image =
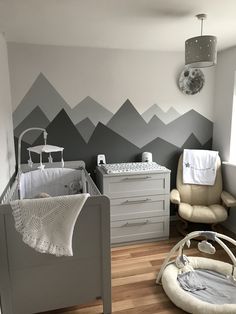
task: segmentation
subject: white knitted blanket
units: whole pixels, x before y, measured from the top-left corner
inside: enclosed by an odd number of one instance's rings
[[[73,256],[72,243],[72,239],[75,223],[89,194],[77,194],[75,195],[71,195],[34,199],[19,200],[11,202],[11,206],[13,210],[13,214],[15,221],[16,230],[22,234],[22,240],[37,251],[43,253],[49,253],[58,256]]]

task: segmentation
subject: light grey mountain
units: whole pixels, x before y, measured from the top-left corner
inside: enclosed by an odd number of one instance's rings
[[[36,107],[42,108],[41,109],[44,113],[50,122],[52,121],[59,112],[64,109],[70,117],[70,113],[71,109],[62,97],[56,90],[42,73],[40,73],[31,87],[22,100],[19,105],[16,109],[13,114],[13,124],[15,129]]]
[[[93,124],[89,118],[86,118],[80,122],[76,125],[77,130],[78,130],[85,141],[87,143],[89,140],[95,128],[94,124]]]
[[[117,133],[135,145],[139,147],[144,146],[147,142],[148,125],[129,100],[127,99],[126,101],[120,108],[113,116],[107,125],[110,129]]]
[[[176,119],[181,115],[173,108],[174,107],[169,108],[169,110],[165,112],[156,104],[154,104],[142,114],[143,119],[148,123],[155,114],[161,121],[162,121],[166,124],[167,124]]]
[[[45,128],[49,125],[50,122],[42,110],[37,105],[32,111],[15,129],[14,132],[15,137],[19,137],[22,132],[28,128],[34,127],[38,127]],[[24,141],[29,144],[32,145],[35,140],[36,140],[40,133],[40,131],[32,131],[26,133],[23,138]]]
[[[89,96],[85,98],[78,104],[72,109],[72,120],[75,125],[86,118],[89,118],[92,123],[96,126],[99,122],[106,124],[111,118],[113,114],[97,102]]]

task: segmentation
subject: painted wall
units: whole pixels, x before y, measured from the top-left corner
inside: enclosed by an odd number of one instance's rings
[[[215,87],[214,113],[213,147],[220,151],[222,159],[229,162],[230,152],[231,125],[232,111],[233,100],[234,90],[234,79],[236,67],[236,47],[228,49],[219,53],[218,58],[216,70]]]
[[[224,185],[224,189],[236,197],[236,165],[227,164],[223,164],[223,171]],[[236,208],[232,208],[230,211],[230,215],[226,222],[225,221],[225,226],[230,230],[236,234]]]
[[[206,83],[201,93],[191,96],[184,96],[177,87],[176,82],[184,64],[184,55],[180,52],[158,52],[106,49],[48,46],[32,45],[26,44],[8,43],[9,58],[12,92],[13,111],[15,110],[41,71],[67,103],[73,108],[87,96],[91,97],[114,114],[128,97],[140,114],[154,104],[158,104],[165,112],[172,106],[181,114],[193,109],[212,121],[213,114],[214,69],[204,69]]]
[[[15,170],[15,159],[13,135],[12,115],[11,98],[10,89],[9,74],[8,63],[7,48],[4,36],[0,33],[0,197],[3,192]]]
[[[65,147],[65,159],[84,159],[88,168],[92,173],[96,164],[96,154],[105,153],[108,162],[123,162],[140,160],[140,156],[143,151],[149,151],[153,153],[153,160],[168,167],[172,170],[172,187],[175,183],[175,175],[178,157],[183,148],[211,148],[212,132],[214,73],[214,69],[204,69],[206,83],[202,91],[194,96],[186,96],[179,91],[176,82],[183,67],[183,54],[178,52],[172,53],[84,48],[44,46],[10,43],[8,47],[10,64],[10,72],[12,87],[14,132],[17,139],[22,130],[33,125],[47,128],[50,143]],[[38,134],[31,134],[24,138],[26,146],[39,144],[42,140]],[[27,161],[29,155],[25,154],[22,160]]]
[[[215,98],[214,113],[213,143],[213,149],[219,150],[222,160],[229,161],[230,157],[231,124],[231,118],[232,118],[235,81],[236,61],[236,46],[219,53],[216,72]],[[225,188],[236,197],[236,192],[235,188],[236,184],[236,165],[228,164],[224,164],[223,169],[223,176]],[[230,230],[236,233],[236,208],[231,210],[229,219],[227,220],[226,225]]]

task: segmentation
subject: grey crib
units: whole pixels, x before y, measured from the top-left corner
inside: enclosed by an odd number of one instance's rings
[[[90,197],[87,200],[80,214],[74,230],[73,239],[73,257],[57,257],[47,254],[40,254],[23,243],[20,235],[15,229],[9,201],[17,198],[17,185],[15,181],[6,195],[2,205],[0,205],[0,290],[2,314],[30,314],[83,304],[94,300],[101,297],[103,304],[103,312],[106,314],[111,313],[111,276],[110,253],[110,206],[108,198],[100,194],[94,183],[85,169],[83,169],[84,178],[83,185],[86,192],[90,193]],[[77,161],[73,162],[66,162],[64,167],[76,169],[84,166],[83,162]],[[57,163],[45,165],[48,167],[58,167]],[[22,165],[22,171],[29,171],[28,167]]]

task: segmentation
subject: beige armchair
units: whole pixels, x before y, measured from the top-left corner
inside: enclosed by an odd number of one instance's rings
[[[215,225],[226,220],[228,216],[228,208],[236,206],[236,199],[230,194],[222,190],[222,185],[221,162],[220,157],[218,157],[217,164],[217,169],[215,183],[213,186],[202,185],[186,184],[183,183],[183,156],[181,155],[179,159],[176,182],[177,189],[173,189],[171,192],[170,197],[171,202],[178,205],[178,215],[180,219],[180,224],[178,224],[178,229],[184,236],[187,232],[188,222],[195,223],[210,224],[213,230],[215,230]]]

